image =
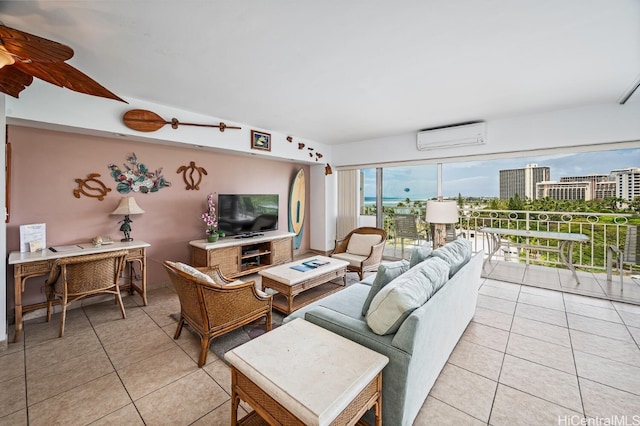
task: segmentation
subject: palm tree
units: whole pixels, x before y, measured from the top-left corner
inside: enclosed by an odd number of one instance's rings
[[[614,212],[618,211],[619,207],[620,204],[626,201],[626,200],[619,197],[605,197],[605,202],[612,211]]]

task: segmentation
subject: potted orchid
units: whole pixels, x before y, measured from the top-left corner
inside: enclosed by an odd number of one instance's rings
[[[213,200],[213,195],[211,192],[207,197],[208,210],[201,216],[207,227],[206,233],[208,242],[216,242],[219,237],[218,229],[217,231],[218,224],[215,204]]]

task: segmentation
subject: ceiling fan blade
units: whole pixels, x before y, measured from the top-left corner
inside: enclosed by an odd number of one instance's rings
[[[17,98],[19,97],[19,93],[32,83],[33,77],[12,66],[6,66],[0,69],[0,92],[2,92]]]
[[[151,111],[139,109],[134,109],[126,112],[123,116],[123,121],[126,126],[134,130],[145,132],[150,132],[159,130],[165,125],[170,123],[157,114]]]
[[[77,92],[116,100],[126,103],[128,103],[80,71],[65,62],[37,63],[39,62],[26,63],[16,62],[13,66],[28,74],[60,87],[64,87]]]
[[[74,50],[63,44],[43,38],[8,27],[0,25],[0,38],[6,50],[24,60],[30,60],[40,62],[62,62],[71,58],[74,54]]]

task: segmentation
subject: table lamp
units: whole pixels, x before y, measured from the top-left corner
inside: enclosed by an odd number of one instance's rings
[[[129,215],[136,214],[141,214],[145,212],[136,204],[135,198],[129,196],[127,197],[122,197],[118,206],[110,215],[125,215],[123,220],[117,223],[123,222],[120,229],[124,234],[124,238],[120,241],[125,242],[134,241],[130,236],[131,228],[130,224],[132,221],[129,217]]]
[[[445,244],[446,230],[446,224],[458,223],[458,213],[456,201],[444,201],[428,200],[426,207],[426,215],[425,220],[433,226],[434,231],[432,236],[434,249],[441,247]]]

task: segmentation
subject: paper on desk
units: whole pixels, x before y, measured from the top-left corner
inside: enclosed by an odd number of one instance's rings
[[[30,252],[31,247],[43,249],[46,247],[46,223],[42,223],[38,224],[20,225],[20,252]]]

